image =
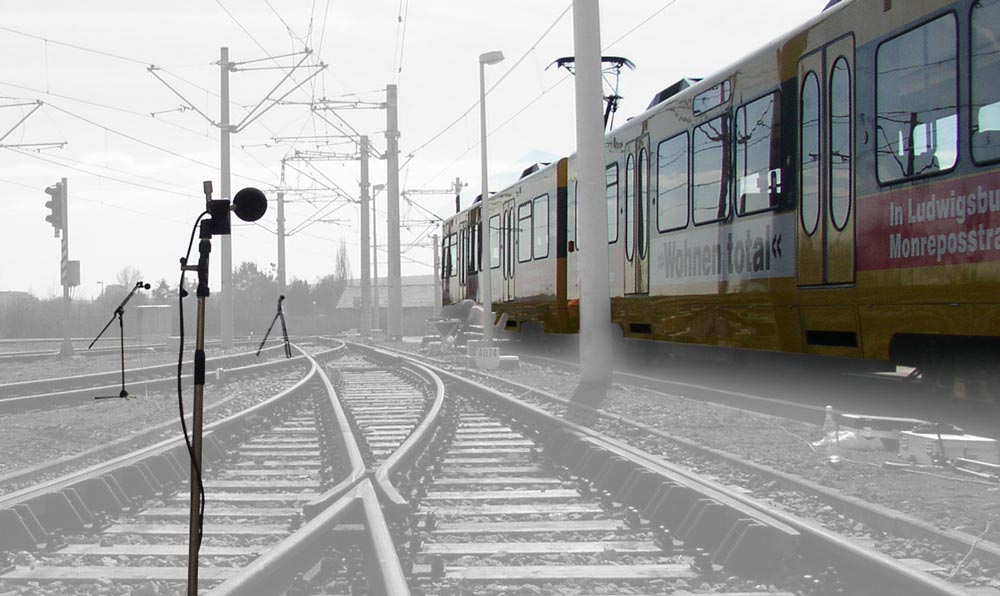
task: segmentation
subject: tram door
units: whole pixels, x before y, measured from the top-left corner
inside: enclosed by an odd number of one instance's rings
[[[508,200],[503,203],[501,211],[500,234],[502,240],[501,244],[502,300],[506,302],[512,302],[515,298],[515,270],[517,258],[517,223],[514,200]]]
[[[855,280],[855,248],[853,147],[854,143],[854,37],[845,37],[803,58],[798,69],[800,91],[799,122],[800,153],[799,157],[800,181],[798,236],[797,250],[798,282],[800,286],[819,286],[853,284]]]
[[[648,235],[649,225],[649,165],[648,134],[630,144],[626,153],[624,206],[625,210],[624,237],[625,259],[624,294],[648,294],[649,282],[649,259],[648,255],[649,239]]]

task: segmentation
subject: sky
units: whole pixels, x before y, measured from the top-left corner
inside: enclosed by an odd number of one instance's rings
[[[468,205],[480,191],[479,54],[501,50],[506,60],[486,68],[489,187],[494,192],[514,182],[525,167],[575,152],[574,92],[571,75],[550,63],[573,52],[571,1],[508,0],[504,2],[377,0],[177,0],[159,3],[103,0],[23,3],[0,1],[0,162],[0,290],[28,291],[39,297],[60,296],[60,242],[47,221],[45,188],[65,177],[69,183],[69,258],[81,261],[81,284],[71,294],[80,300],[95,297],[127,266],[138,270],[146,281],[176,284],[192,227],[204,207],[203,181],[211,180],[220,199],[220,48],[226,47],[239,70],[230,73],[231,123],[266,110],[231,137],[231,192],[252,185],[269,198],[268,214],[252,225],[233,219],[232,250],[234,267],[247,260],[268,272],[277,261],[275,201],[284,157],[326,153],[329,158],[285,162],[287,278],[311,282],[334,273],[337,250],[345,244],[354,277],[360,277],[359,162],[342,157],[355,151],[343,132],[367,134],[375,151],[385,151],[386,111],[372,108],[384,102],[386,85],[398,85],[400,145],[400,189],[413,192],[401,200],[402,275],[427,275],[433,271],[431,240],[440,220],[455,211],[454,180],[463,181],[462,206]],[[642,112],[656,92],[684,77],[703,77],[717,71],[818,14],[828,0],[606,0],[600,4],[603,54],[628,57],[638,68],[621,73],[617,123]],[[376,193],[379,276],[387,274],[386,192]],[[386,183],[386,161],[371,160],[371,185]],[[209,286],[218,289],[220,244],[216,239]],[[337,112],[310,109],[321,98],[339,102]],[[23,121],[38,99],[43,104]]]

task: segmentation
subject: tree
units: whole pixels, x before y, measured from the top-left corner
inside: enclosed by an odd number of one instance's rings
[[[140,281],[142,276],[139,270],[130,266],[125,266],[117,273],[116,278],[118,284],[130,290],[133,287]]]
[[[336,280],[345,282],[351,279],[352,277],[350,261],[347,253],[347,249],[345,240],[341,239],[336,261],[335,276]]]
[[[176,299],[176,295],[171,289],[166,279],[161,279],[153,288],[151,292],[151,299],[153,303],[160,304],[167,304]]]
[[[285,297],[286,295],[285,308],[287,313],[293,313],[298,315],[313,314],[313,299],[311,296],[310,284],[306,281],[297,279],[293,279],[286,288]]]
[[[243,262],[233,273],[233,287],[235,307],[234,312],[234,327],[237,333],[246,334],[252,331],[263,333],[276,312],[277,294],[277,283],[272,275],[261,270],[255,262]]]
[[[335,309],[346,287],[347,281],[345,280],[337,279],[335,275],[328,275],[321,278],[313,285],[312,292],[313,300],[320,311],[330,313]]]

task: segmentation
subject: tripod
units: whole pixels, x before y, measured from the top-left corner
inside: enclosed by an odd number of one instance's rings
[[[139,280],[131,291],[115,310],[111,318],[98,335],[88,346],[89,351],[116,318],[118,319],[120,332],[121,364],[121,381],[122,387],[118,396],[98,396],[94,399],[126,398],[130,397],[125,388],[124,338],[123,327],[123,317],[124,307],[138,289],[150,289],[150,285]]]
[[[280,318],[283,336],[285,354],[287,359],[292,357],[282,305],[283,300],[285,299],[285,295],[280,295],[279,297],[276,314],[269,327],[255,355],[259,356],[276,321]]]

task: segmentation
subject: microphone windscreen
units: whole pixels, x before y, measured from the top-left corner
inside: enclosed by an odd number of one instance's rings
[[[261,218],[267,210],[267,201],[264,193],[257,189],[252,187],[247,187],[237,192],[233,201],[233,210],[240,219],[244,221],[252,222]]]

